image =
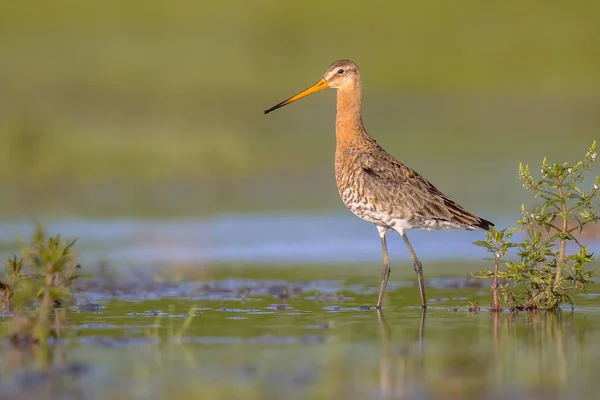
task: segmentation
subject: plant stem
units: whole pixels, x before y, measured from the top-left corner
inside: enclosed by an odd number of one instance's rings
[[[52,311],[52,306],[50,290],[52,283],[52,264],[48,263],[46,266],[45,287],[43,289],[43,295],[39,310],[39,325],[37,334],[40,344],[44,346],[48,344],[48,340],[50,325],[50,315]]]
[[[565,262],[566,244],[566,240],[564,237],[560,239],[559,256],[557,262],[555,275],[554,280],[554,286],[559,285],[562,273],[562,269]],[[561,232],[564,233],[568,233],[568,221],[566,200],[563,193],[562,188],[562,181],[558,179],[557,183],[557,187],[558,195],[561,201],[562,221],[563,222]]]
[[[491,287],[493,295],[494,304],[493,309],[495,311],[500,311],[499,297],[497,289],[498,287],[498,275],[500,255],[498,250],[496,250],[495,255],[494,271],[494,275],[493,282]]]

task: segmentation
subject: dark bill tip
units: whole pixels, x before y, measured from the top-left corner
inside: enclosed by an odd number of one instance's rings
[[[289,98],[266,110],[262,113],[265,114],[269,113],[275,110],[302,98],[318,91],[328,88],[328,85],[325,79],[320,79],[317,83],[305,90]]]
[[[265,115],[285,105],[287,100],[286,100],[264,111],[263,110],[263,115]]]

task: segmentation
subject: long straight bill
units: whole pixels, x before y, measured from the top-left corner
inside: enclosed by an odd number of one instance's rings
[[[293,102],[311,94],[315,93],[324,89],[328,88],[327,80],[321,78],[317,83],[305,90],[295,95],[272,107],[264,111],[263,114],[267,114],[275,110]]]

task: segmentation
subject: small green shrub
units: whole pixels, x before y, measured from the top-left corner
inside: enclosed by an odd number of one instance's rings
[[[73,248],[75,241],[63,241],[59,235],[48,237],[42,228],[38,225],[30,242],[23,247],[21,257],[14,256],[5,263],[4,270],[4,280],[0,282],[0,289],[3,293],[2,300],[3,310],[15,313],[21,321],[25,315],[29,320],[29,324],[18,323],[18,326],[33,326],[32,337],[23,338],[23,333],[18,329],[13,330],[13,338],[45,344],[50,336],[60,335],[60,327],[66,316],[67,307],[60,308],[67,302],[71,300],[71,286],[80,275],[80,266],[76,263]]]
[[[533,193],[535,197],[543,200],[541,207],[536,207],[530,212],[522,205],[522,217],[518,222],[518,227],[507,230],[497,230],[492,228],[486,235],[486,241],[475,241],[474,244],[485,248],[494,255],[494,271],[479,271],[478,277],[495,279],[492,288],[494,295],[494,309],[500,309],[497,290],[499,286],[505,303],[512,309],[538,309],[551,310],[556,308],[562,303],[574,304],[572,294],[575,289],[584,289],[586,284],[590,282],[592,272],[585,269],[586,265],[593,261],[593,254],[576,236],[580,237],[587,225],[598,221],[598,200],[600,196],[600,177],[596,176],[594,183],[589,191],[584,191],[581,187],[585,180],[585,173],[590,171],[596,158],[596,143],[594,142],[582,161],[570,166],[568,163],[548,165],[546,158],[542,163],[540,179],[534,178],[528,166],[519,165],[519,176],[525,188]],[[511,247],[517,247],[518,261],[505,261]],[[511,242],[514,232],[523,232],[522,242]],[[573,243],[575,250],[569,251],[568,243]],[[504,280],[506,284],[498,286],[498,279]],[[502,263],[505,267],[502,271],[499,267]]]

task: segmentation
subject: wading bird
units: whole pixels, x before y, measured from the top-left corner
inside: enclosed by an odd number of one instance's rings
[[[449,229],[453,228],[470,230],[483,229],[488,230],[494,224],[467,211],[446,196],[419,174],[385,152],[366,131],[362,121],[362,89],[359,70],[356,64],[349,60],[339,60],[332,64],[321,79],[311,87],[264,111],[265,114],[312,94],[327,88],[337,89],[335,172],[337,186],[344,204],[349,210],[362,219],[376,225],[380,236],[383,256],[383,266],[379,293],[376,307],[380,310],[391,268],[389,262],[385,235],[390,228],[401,235],[412,258],[419,286],[422,307],[426,308],[426,300],[423,278],[422,265],[406,235],[406,231],[413,228],[428,230]]]

